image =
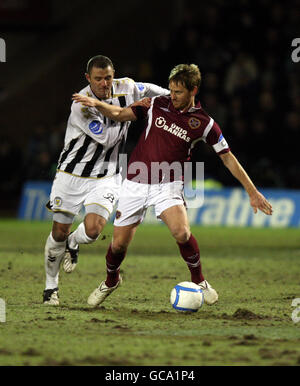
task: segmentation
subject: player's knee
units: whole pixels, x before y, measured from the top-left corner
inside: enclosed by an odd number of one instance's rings
[[[99,236],[101,232],[101,227],[97,226],[92,226],[94,227],[85,227],[85,231],[87,236],[92,239],[96,240]]]
[[[53,225],[52,231],[52,235],[53,239],[57,242],[62,242],[66,240],[70,232],[70,226],[66,226],[66,224],[60,224],[56,223],[54,227]]]
[[[189,227],[185,226],[181,226],[183,227],[177,228],[177,229],[173,231],[173,236],[177,242],[182,244],[187,242],[189,240],[191,233]]]
[[[85,218],[84,222],[85,230],[86,235],[90,238],[94,240],[98,238],[102,231],[106,223],[106,220],[101,216],[96,215],[92,213],[89,213]]]
[[[115,254],[118,254],[126,252],[127,248],[128,247],[126,243],[121,241],[113,241],[111,245],[112,252]]]

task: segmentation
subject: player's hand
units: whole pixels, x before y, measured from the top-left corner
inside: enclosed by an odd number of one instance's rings
[[[268,215],[272,215],[273,211],[272,206],[267,200],[260,192],[256,191],[253,195],[250,196],[250,205],[252,206],[254,213],[258,213],[257,212],[258,209],[264,213]]]
[[[97,100],[93,98],[87,96],[81,95],[83,94],[74,93],[72,96],[72,100],[76,102],[74,103],[80,103],[84,105],[85,106],[92,107],[96,107],[97,103]]]

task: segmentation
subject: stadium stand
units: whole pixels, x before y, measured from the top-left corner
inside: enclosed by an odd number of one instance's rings
[[[69,113],[71,93],[85,86],[83,67],[89,57],[100,52],[110,56],[116,65],[117,76],[130,76],[137,80],[150,81],[166,86],[169,69],[179,62],[196,62],[203,73],[203,81],[199,96],[203,106],[219,123],[230,145],[258,186],[300,189],[297,149],[300,132],[300,65],[291,61],[291,40],[297,36],[300,23],[300,0],[290,0],[284,3],[267,0],[255,2],[244,0],[235,5],[222,0],[201,4],[197,1],[167,0],[162,7],[160,0],[153,0],[146,19],[143,15],[143,5],[139,1],[105,3],[77,0],[70,3],[53,0],[47,9],[34,9],[37,14],[17,13],[19,17],[9,18],[4,14],[0,17],[2,36],[7,41],[7,63],[1,63],[0,84],[0,115],[1,139],[0,144],[1,179],[0,196],[3,210],[14,210],[18,201],[22,184],[28,179],[51,180],[62,144],[66,121]],[[231,176],[225,172],[217,157],[205,146],[199,146],[192,159],[206,162],[206,175],[219,181],[226,186],[233,183]],[[130,152],[139,132],[131,132],[127,145]],[[25,3],[35,5],[34,0]],[[23,2],[14,2],[22,7]]]

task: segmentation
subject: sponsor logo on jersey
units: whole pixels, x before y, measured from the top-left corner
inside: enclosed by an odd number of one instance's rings
[[[174,123],[173,122],[170,126],[166,124],[166,121],[164,117],[157,117],[155,121],[155,125],[159,128],[161,128],[166,131],[178,137],[187,142],[190,142],[190,137],[187,136],[187,130],[185,130],[181,128]]]
[[[90,121],[89,128],[92,133],[97,135],[102,133],[103,132],[103,128],[100,121],[95,120],[91,122]]]
[[[137,82],[135,83],[138,88],[140,92],[144,91],[145,87],[144,84]]]
[[[201,123],[202,122],[198,119],[194,117],[193,117],[189,119],[188,123],[191,128],[192,129],[196,129],[200,127]]]
[[[166,122],[165,118],[161,117],[158,117],[155,122],[155,125],[159,128],[163,128],[165,126]]]

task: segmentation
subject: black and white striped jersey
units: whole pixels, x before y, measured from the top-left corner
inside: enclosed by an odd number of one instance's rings
[[[118,172],[118,156],[125,143],[130,122],[115,122],[103,116],[96,108],[83,106],[82,104],[73,102],[71,108],[71,113],[68,120],[64,143],[64,147],[60,155],[57,169],[79,177],[100,178],[113,175]],[[147,83],[137,83],[129,78],[113,79],[112,97],[103,102],[123,107],[131,105],[134,102],[142,98],[169,94],[169,90],[165,89],[153,84]],[[89,85],[80,91],[81,94],[96,98]]]

